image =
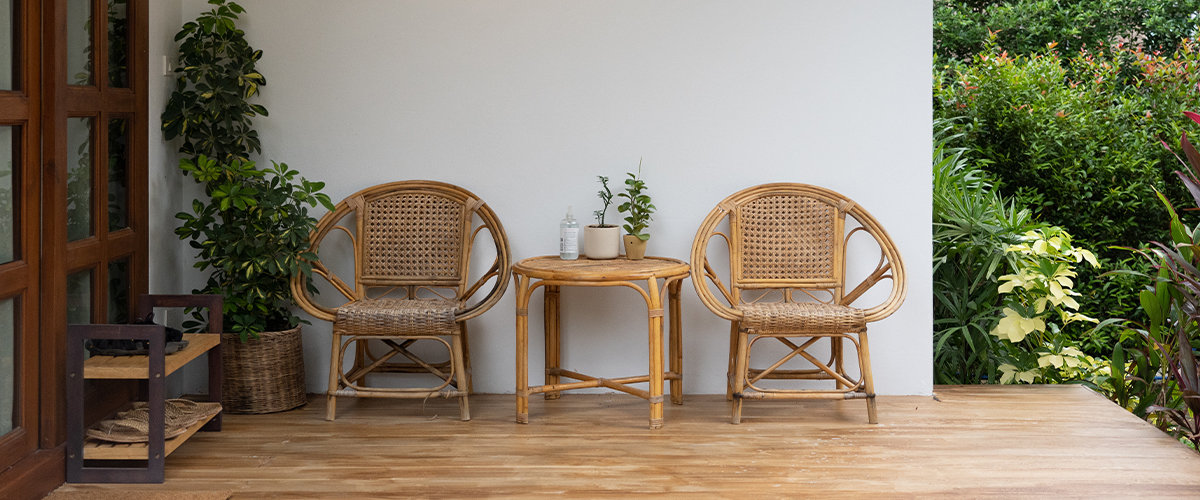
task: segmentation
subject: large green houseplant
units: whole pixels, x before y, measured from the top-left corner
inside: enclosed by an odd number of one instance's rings
[[[205,198],[192,201],[191,211],[175,215],[182,223],[175,233],[198,251],[196,268],[210,272],[206,285],[194,292],[223,295],[226,332],[222,339],[225,370],[224,400],[228,410],[255,413],[285,410],[302,404],[304,391],[302,356],[298,327],[301,319],[292,312],[293,301],[288,284],[294,275],[310,273],[308,237],[317,220],[307,211],[319,204],[333,210],[329,197],[319,192],[325,183],[308,181],[281,162],[265,168],[248,157],[261,151],[259,138],[252,126],[253,117],[267,114],[266,108],[250,101],[267,82],[255,66],[263,52],[253,49],[235,23],[243,7],[224,0],[210,0],[213,9],[184,24],[174,39],[180,43],[175,87],[162,114],[162,129],[167,140],[179,138],[180,169],[203,186]],[[293,359],[281,362],[287,374],[271,375],[262,373],[282,355]],[[258,387],[269,379],[290,380],[287,387]],[[293,395],[284,398],[261,392],[281,390]],[[285,350],[285,354],[265,352],[274,348]],[[262,407],[260,401],[283,401]],[[281,342],[275,334],[284,334],[289,341]]]

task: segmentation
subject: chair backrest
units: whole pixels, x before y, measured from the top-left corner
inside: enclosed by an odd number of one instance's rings
[[[463,308],[457,318],[464,319],[478,315],[495,304],[506,288],[510,273],[511,259],[506,234],[497,217],[488,206],[472,193],[458,186],[434,181],[401,181],[374,186],[350,195],[319,221],[310,239],[315,252],[330,234],[343,234],[352,242],[355,261],[353,279],[345,280],[335,274],[322,262],[314,262],[313,273],[315,277],[324,278],[349,301],[369,298],[372,290],[380,288],[402,288],[411,299],[421,289],[451,290],[454,298],[465,304],[490,280],[495,283],[486,297]],[[470,268],[472,250],[476,237],[486,230],[495,244],[496,257],[490,268],[472,282]],[[301,307],[318,318],[331,320],[337,308],[317,305],[298,282],[293,280],[293,293]]]
[[[465,275],[470,249],[466,243],[474,210],[479,202],[466,191],[459,188],[428,189],[403,186],[392,186],[387,189],[361,193],[352,199],[351,204],[361,207],[359,219],[361,243],[358,247],[358,257],[362,263],[358,282],[368,286],[407,285],[411,284],[465,286]]]
[[[692,247],[692,281],[703,302],[718,315],[730,319],[741,319],[737,308],[747,290],[782,290],[782,300],[793,300],[792,290],[827,291],[831,303],[849,305],[878,282],[887,279],[892,280],[893,290],[886,303],[867,310],[868,320],[876,320],[891,314],[903,300],[906,288],[902,260],[892,240],[875,219],[854,201],[828,189],[799,183],[777,183],[751,187],[735,193],[719,203],[701,224]],[[852,288],[846,282],[846,249],[849,238],[860,231],[870,234],[880,247],[880,263],[866,279]],[[707,256],[707,249],[712,239],[719,236],[725,240],[729,249],[728,286],[721,282]],[[723,296],[724,304],[712,293],[710,281]],[[728,220],[728,235],[720,231],[721,222]],[[847,232],[847,217],[852,219]]]
[[[729,211],[732,249],[731,254],[732,284],[735,288],[834,287],[841,285],[844,256],[842,240],[842,225],[844,214],[839,213],[838,207],[829,200],[806,193],[792,192],[767,192],[750,198],[730,201],[726,206]]]

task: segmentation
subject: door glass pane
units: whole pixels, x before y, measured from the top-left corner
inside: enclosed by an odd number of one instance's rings
[[[69,84],[82,85],[88,85],[92,83],[93,51],[91,36],[92,30],[92,5],[91,0],[67,0],[66,16],[67,36],[67,79]]]
[[[91,140],[92,118],[67,118],[68,169],[67,190],[67,208],[68,240],[72,241],[85,238],[92,235],[92,219],[91,203],[92,197]]]
[[[0,90],[14,90],[14,82],[16,77],[14,61],[18,60],[17,55],[19,50],[17,37],[15,8],[16,0],[0,0]]]
[[[16,410],[15,394],[16,390],[15,337],[17,328],[15,314],[14,316],[16,299],[11,298],[0,301],[0,435],[6,434],[13,429]]]
[[[92,323],[91,314],[91,296],[92,270],[88,269],[67,276],[67,324],[85,324]]]
[[[108,0],[107,24],[108,28],[108,68],[109,86],[124,88],[129,87],[128,78],[128,31],[127,0]]]
[[[107,322],[121,324],[128,323],[128,314],[130,302],[129,258],[110,262],[108,266],[108,301]]]
[[[128,159],[127,138],[127,119],[111,119],[108,125],[108,198],[107,202],[108,212],[108,231],[115,231],[128,226],[128,209],[127,168]]]
[[[16,127],[12,126],[0,126],[0,263],[12,261],[16,257],[15,250],[18,246],[16,234],[17,207],[16,200],[16,190],[20,185],[17,181],[17,172],[14,167],[20,165],[16,140],[20,135]]]

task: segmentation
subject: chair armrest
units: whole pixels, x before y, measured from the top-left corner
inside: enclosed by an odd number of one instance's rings
[[[728,209],[720,204],[712,210],[701,224],[694,239],[690,256],[690,277],[694,287],[702,303],[716,315],[727,320],[737,321],[742,319],[743,313],[732,307],[732,302],[729,295],[731,292],[725,288],[708,263],[707,254],[707,247],[712,237],[720,235],[729,244],[728,236],[716,231],[717,226],[728,214]],[[726,300],[725,304],[713,294],[709,286],[710,279],[720,289]]]
[[[479,217],[483,224],[474,230],[469,244],[473,244],[475,236],[479,234],[480,230],[486,228],[493,241],[496,254],[495,260],[489,269],[470,289],[466,295],[470,297],[485,282],[493,276],[496,282],[489,294],[482,300],[457,314],[455,320],[460,322],[477,317],[485,312],[497,303],[506,291],[511,274],[512,259],[507,236],[503,227],[495,213],[484,203],[479,203],[475,208],[475,212]]]
[[[905,300],[907,292],[906,274],[901,256],[895,244],[886,231],[870,214],[860,207],[855,207],[847,212],[862,225],[846,235],[847,241],[856,232],[861,230],[871,235],[879,246],[881,252],[880,261],[875,270],[844,296],[843,304],[848,305],[883,279],[888,279],[893,283],[889,295],[882,303],[868,308],[859,308],[864,311],[865,321],[869,323],[881,320],[893,314]]]

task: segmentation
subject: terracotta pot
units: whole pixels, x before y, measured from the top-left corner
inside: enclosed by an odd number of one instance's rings
[[[644,258],[648,240],[643,240],[634,235],[627,234],[623,236],[626,257],[630,260],[640,260]]]
[[[588,259],[611,259],[619,256],[620,240],[620,226],[614,226],[601,227],[594,225],[589,225],[585,227],[584,236],[584,253]]]

